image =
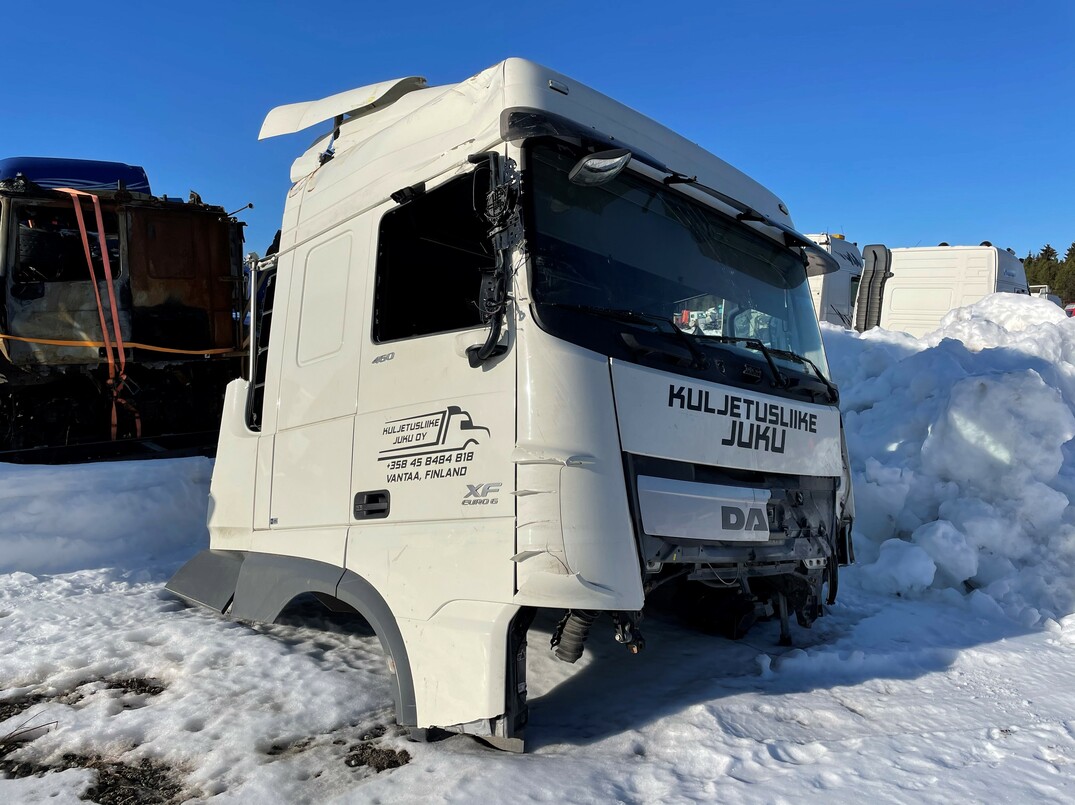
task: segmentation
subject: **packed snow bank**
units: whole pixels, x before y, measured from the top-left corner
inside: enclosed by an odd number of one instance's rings
[[[147,559],[186,558],[200,547],[208,547],[206,516],[212,462],[202,457],[167,461],[140,461],[60,466],[0,465],[0,573],[19,571],[34,573],[52,573],[97,567],[141,567]]]
[[[1051,302],[1008,294],[997,294],[948,314],[938,330],[921,339],[879,329],[860,334],[823,324],[830,367],[840,391],[856,496],[855,548],[861,565],[851,576],[866,588],[882,592],[907,594],[930,587],[983,592],[1009,615],[1028,625],[1075,613],[1075,445],[1069,443],[1075,432],[1075,323]]]

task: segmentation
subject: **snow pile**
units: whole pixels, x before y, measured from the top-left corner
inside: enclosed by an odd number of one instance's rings
[[[855,548],[861,566],[853,575],[869,590],[904,594],[931,587],[983,592],[1010,616],[1028,625],[1075,613],[1075,445],[1068,444],[1075,431],[1075,322],[1049,301],[997,293],[976,304],[947,314],[939,329],[920,340],[905,334],[874,330],[862,335],[826,325],[824,332],[831,371],[840,389],[856,496]]]
[[[0,572],[52,573],[103,566],[138,567],[148,559],[186,558],[201,547],[208,547],[208,534],[205,526],[212,462],[204,457],[167,461],[139,461],[63,466],[21,466],[0,463]]]

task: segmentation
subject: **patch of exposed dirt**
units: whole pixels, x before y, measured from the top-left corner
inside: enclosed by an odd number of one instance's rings
[[[286,754],[296,754],[305,750],[311,746],[314,742],[314,738],[305,738],[290,742],[282,741],[271,744],[264,752],[270,756],[276,756]]]
[[[349,747],[345,762],[350,767],[354,768],[364,766],[369,768],[378,773],[389,769],[398,768],[410,762],[412,756],[405,750],[394,750],[390,748],[379,746],[372,742],[366,742]]]
[[[359,737],[360,742],[367,742],[382,737],[387,733],[387,726],[378,724],[368,730]]]
[[[128,694],[156,696],[164,692],[166,688],[160,681],[151,678],[132,677],[128,678],[108,679],[104,680],[106,689],[121,690]]]
[[[35,705],[50,700],[51,697],[46,696],[42,694],[35,694],[19,698],[0,701],[0,722],[2,722],[19,715],[26,710]]]
[[[112,679],[90,680],[79,683],[76,689],[55,694],[36,693],[12,699],[0,700],[0,722],[16,717],[34,705],[53,701],[68,705],[72,705],[81,701],[85,696],[80,688],[97,681],[103,682],[105,690],[119,690],[128,695],[137,695],[156,696],[164,692],[167,688],[160,680],[141,677],[125,677]]]
[[[39,731],[55,723],[44,725],[27,724],[21,728],[0,736],[0,775],[11,778],[20,778],[79,768],[96,772],[96,778],[81,799],[103,805],[163,805],[180,801],[182,788],[179,775],[171,768],[157,761],[144,759],[132,764],[106,759],[98,755],[64,754],[59,761],[45,763],[29,760],[13,760],[8,757],[14,750],[36,737]],[[85,698],[83,692],[77,689],[53,695],[33,694],[0,702],[0,721],[12,719],[37,704],[53,701],[71,705]],[[136,677],[94,680],[80,684],[79,688],[93,681],[102,681],[106,690],[120,690],[126,695],[157,696],[165,690],[165,686],[155,679]]]
[[[77,768],[89,769],[97,773],[96,781],[88,788],[82,798],[100,805],[164,805],[178,801],[182,788],[177,775],[171,768],[155,761],[144,759],[133,765],[107,760],[99,756],[64,754],[59,762],[44,764],[31,761],[13,761],[0,758],[0,771],[14,779]]]

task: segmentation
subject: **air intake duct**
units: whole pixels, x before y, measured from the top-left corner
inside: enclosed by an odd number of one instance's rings
[[[555,650],[557,658],[568,663],[574,663],[582,656],[591,626],[600,613],[592,610],[569,610],[560,621],[552,638],[551,645]]]

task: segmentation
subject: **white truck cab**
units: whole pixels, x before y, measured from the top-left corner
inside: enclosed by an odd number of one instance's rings
[[[829,233],[806,235],[834,257],[839,266],[839,270],[809,277],[809,282],[818,320],[849,328],[853,327],[854,308],[863,268],[862,256],[856,244],[847,240],[843,234]]]
[[[271,111],[262,138],[331,120],[331,129],[293,164],[278,254],[259,263],[249,377],[229,385],[209,503],[210,549],[193,558],[168,584],[180,596],[238,619],[272,622],[295,597],[311,593],[329,606],[361,613],[379,636],[394,674],[398,723],[474,734],[497,746],[520,750],[526,719],[526,632],[538,608],[562,614],[553,641],[559,658],[575,661],[595,620],[607,616],[616,638],[634,653],[644,646],[639,623],[648,595],[658,586],[737,591],[741,597],[779,612],[787,640],[789,611],[805,626],[819,613],[823,582],[835,596],[838,564],[849,562],[853,503],[836,390],[830,382],[807,276],[837,269],[831,257],[795,230],[781,201],[739,171],[642,115],[554,71],[511,58],[457,85],[430,87],[413,76]]]

